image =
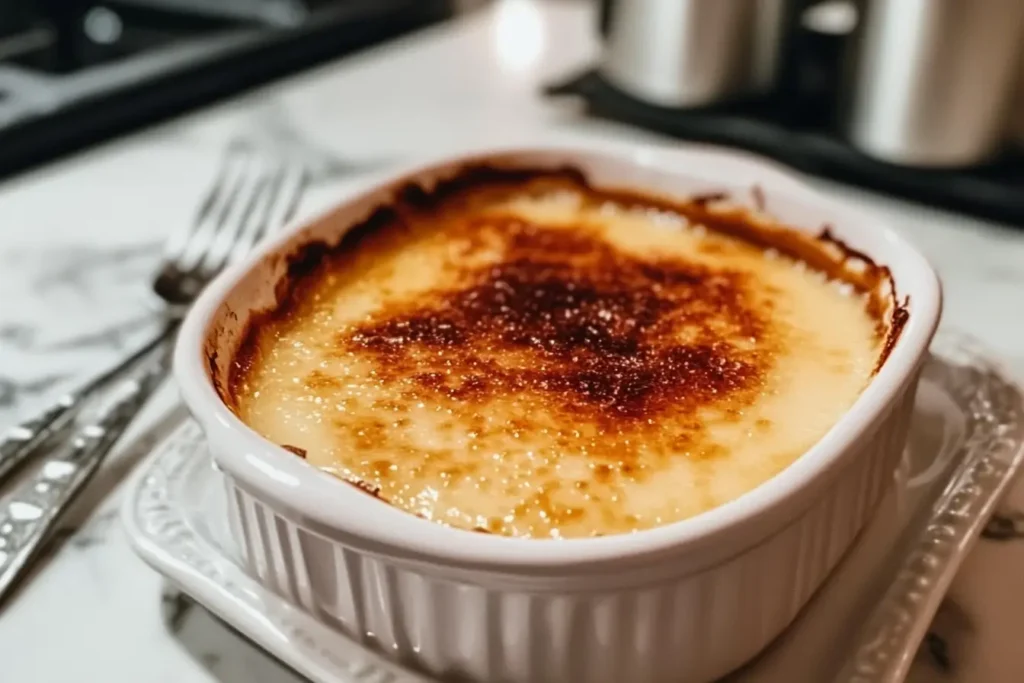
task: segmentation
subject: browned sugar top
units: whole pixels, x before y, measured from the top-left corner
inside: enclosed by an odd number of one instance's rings
[[[791,363],[779,376],[776,361],[804,349],[828,359],[839,374],[855,367],[868,373],[876,355],[869,321],[863,349],[849,354],[834,338],[821,344],[794,324],[808,304],[789,295],[797,276],[775,277],[760,246],[710,230],[680,247],[678,231],[695,229],[687,218],[592,191],[573,176],[555,175],[473,183],[435,197],[413,192],[345,237],[338,245],[307,248],[295,262],[278,308],[253,323],[236,359],[229,387],[235,406],[269,437],[297,449],[311,461],[404,509],[454,525],[513,535],[593,535],[650,527],[715,506],[789,463],[845,398],[841,397],[800,429],[774,429],[777,405],[753,409],[766,395],[784,393],[804,365]],[[572,209],[533,210],[564,192]],[[743,475],[726,474],[730,449],[745,463]],[[664,498],[673,487],[658,477],[676,478],[687,499]],[[657,479],[659,491],[646,506],[639,490]],[[860,377],[844,380],[843,396],[862,386]],[[253,399],[254,392],[278,392],[287,400]],[[759,439],[767,452],[760,459],[750,445]]]
[[[415,301],[392,306],[370,320],[338,335],[338,349],[375,355],[383,378],[407,378],[423,389],[462,401],[482,401],[490,394],[529,392],[574,412],[585,411],[601,421],[648,418],[669,407],[676,413],[690,410],[754,384],[762,371],[757,351],[738,347],[730,340],[755,338],[763,331],[763,313],[752,307],[743,274],[670,259],[645,260],[622,253],[582,227],[549,229],[511,217],[493,216],[463,223],[470,244],[500,240],[504,254],[500,261],[466,269],[452,288],[421,295]]]

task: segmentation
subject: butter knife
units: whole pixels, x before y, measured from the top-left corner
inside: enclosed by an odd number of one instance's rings
[[[46,456],[37,472],[15,488],[0,509],[0,604],[6,598],[56,529],[62,515],[79,492],[95,473],[111,448],[129,426],[141,407],[158,387],[168,372],[171,346],[166,336],[161,335],[156,356],[151,362],[140,364],[129,377],[111,389],[114,399],[80,427],[67,445]]]
[[[0,486],[22,464],[35,448],[66,427],[86,403],[111,381],[147,356],[166,339],[165,333],[156,336],[127,359],[105,371],[85,384],[63,395],[51,406],[41,413],[5,431],[0,438]]]

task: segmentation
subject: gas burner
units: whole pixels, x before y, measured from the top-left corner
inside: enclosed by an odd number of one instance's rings
[[[103,138],[334,57],[342,55],[449,17],[454,12],[451,0],[109,0],[0,0],[0,174],[7,174]]]

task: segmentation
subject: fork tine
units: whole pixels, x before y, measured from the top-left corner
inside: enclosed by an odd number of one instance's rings
[[[269,188],[262,203],[262,211],[253,215],[251,221],[247,222],[232,251],[231,259],[236,260],[250,251],[268,232],[280,229],[294,216],[305,188],[305,170],[289,163],[279,167],[271,180]]]
[[[246,222],[242,226],[229,258],[232,262],[237,260],[249,252],[262,235],[267,231],[273,208],[281,189],[285,175],[285,169],[284,165],[278,165],[270,175],[265,186],[266,190],[260,194],[256,203]]]
[[[244,197],[243,190],[251,178],[252,154],[246,154],[239,157],[226,174],[226,179],[213,205],[203,216],[203,221],[196,224],[176,261],[179,269],[190,271],[199,269],[206,258],[208,253],[216,244],[218,234],[226,224],[233,211],[237,211],[237,205],[240,197]]]
[[[233,169],[240,161],[240,156],[244,156],[247,152],[246,146],[236,141],[222,154],[218,172],[207,195],[203,199],[192,221],[188,223],[183,223],[180,229],[173,231],[164,245],[164,253],[165,259],[176,262],[181,260],[187,246],[194,234],[206,224],[215,207],[222,203],[229,188],[229,182],[233,177]]]
[[[208,220],[213,213],[214,208],[224,194],[225,185],[224,180],[230,169],[230,164],[233,159],[244,161],[251,153],[251,147],[248,143],[241,140],[232,140],[223,154],[221,173],[210,193],[197,209],[194,223],[199,224]]]
[[[212,275],[226,266],[238,242],[242,238],[246,225],[261,199],[266,193],[266,188],[271,179],[277,164],[271,162],[268,169],[267,164],[260,161],[254,161],[256,171],[246,174],[247,178],[242,181],[234,197],[235,201],[223,214],[223,220],[217,224],[213,242],[207,250],[199,266],[204,273]]]
[[[307,185],[309,181],[309,176],[304,166],[298,165],[289,166],[291,173],[286,175],[286,179],[290,181],[287,186],[289,191],[286,195],[287,201],[281,205],[283,209],[273,225],[282,226],[294,218]]]

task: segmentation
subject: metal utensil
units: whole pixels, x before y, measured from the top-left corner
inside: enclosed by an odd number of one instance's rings
[[[39,414],[8,429],[0,439],[0,484],[7,480],[19,465],[41,449],[48,440],[67,426],[85,402],[127,369],[151,354],[164,339],[162,334],[155,337],[118,365],[109,369],[80,387],[63,395],[52,405]]]
[[[104,458],[166,374],[169,345],[160,345],[161,355],[146,365],[143,373],[120,384],[119,398],[97,414],[95,418],[77,430],[68,449],[47,458],[36,473],[17,488],[0,510],[0,604],[25,573],[55,528],[62,514],[82,490],[98,469]]]
[[[17,487],[0,510],[0,602],[24,573],[54,529],[60,517],[102,463],[103,459],[168,373],[170,344],[182,315],[206,283],[230,263],[249,251],[262,236],[286,223],[296,211],[306,180],[302,167],[265,158],[252,147],[239,143],[230,145],[212,190],[201,206],[195,221],[185,230],[171,235],[153,284],[154,293],[165,303],[166,326],[152,341],[125,363],[130,377],[110,389],[117,397],[77,430],[68,447],[47,455],[34,475]],[[109,384],[94,381],[38,418],[15,429],[18,435],[36,428],[37,434],[19,439],[24,448],[14,452],[15,463],[35,459],[46,439],[42,432],[52,433],[55,424],[67,420]],[[118,377],[118,369],[113,369],[105,377]],[[57,416],[48,422],[46,416]]]
[[[206,282],[228,263],[249,251],[254,243],[272,226],[278,226],[294,214],[306,180],[304,170],[299,166],[281,162],[245,142],[233,142],[226,151],[216,180],[188,229],[174,233],[166,244],[162,262],[153,283],[154,298],[169,320],[179,319]],[[0,486],[24,462],[38,453],[49,438],[68,425],[86,402],[114,379],[151,353],[170,336],[172,328],[167,326],[129,358],[82,386],[66,394],[41,413],[7,430],[0,439]]]
[[[1007,113],[1012,97],[1021,43],[1024,38],[1024,2],[1011,0],[867,0],[856,37],[844,124],[849,141],[864,153],[894,164],[925,167],[962,167],[982,163],[997,151],[1004,139]]]
[[[792,18],[793,2],[786,0],[605,0],[601,22],[606,41],[600,71],[611,83],[639,99],[662,106],[689,107],[708,105],[734,99],[766,94],[776,85],[781,69],[784,34]]]

